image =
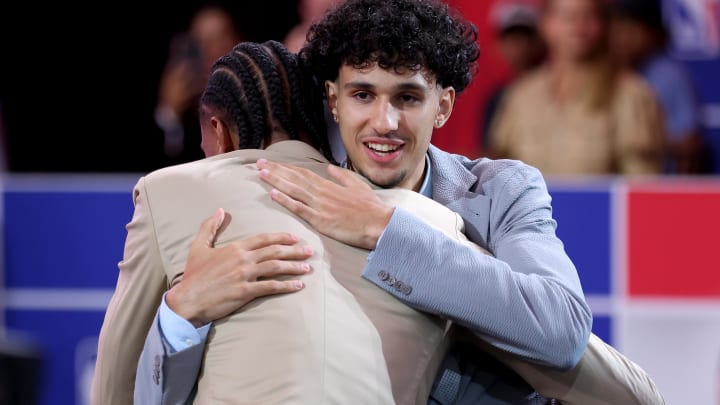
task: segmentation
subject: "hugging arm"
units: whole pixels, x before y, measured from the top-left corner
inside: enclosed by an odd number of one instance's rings
[[[468,246],[456,243],[401,209],[396,209],[366,267],[363,276],[413,307],[448,318],[469,329],[493,346],[533,362],[560,369],[568,369],[576,365],[585,348],[591,330],[592,316],[583,294],[577,272],[555,232],[556,223],[551,215],[550,197],[540,173],[535,169],[523,165],[507,167],[482,184],[485,196],[449,201],[446,205],[462,215],[467,225],[479,231],[474,234],[468,231],[469,239],[488,248],[496,257],[487,256]],[[411,293],[405,294],[384,282],[384,272],[412,288]]]
[[[204,350],[204,341],[177,352],[169,345],[162,335],[157,314],[148,334],[138,363],[134,394],[134,404],[185,404],[191,401],[202,361]]]
[[[571,368],[578,362],[591,332],[592,316],[583,294],[578,274],[561,241],[555,234],[556,223],[552,216],[551,199],[543,178],[537,169],[516,161],[504,161],[489,168],[490,163],[480,160],[469,174],[454,157],[438,152],[433,157],[441,160],[433,170],[433,188],[442,189],[433,198],[462,216],[467,226],[475,231],[468,234],[469,239],[495,253],[495,258],[487,256],[473,248],[453,240],[403,209],[388,210],[379,203],[367,184],[353,178],[349,171],[330,166],[327,171],[335,181],[329,181],[300,168],[267,161],[258,161],[261,179],[272,185],[271,198],[304,219],[320,232],[349,244],[373,250],[363,274],[365,278],[412,307],[446,318],[468,328],[495,346],[535,362],[561,369]],[[459,182],[484,176],[483,180],[463,186]]]
[[[561,371],[531,363],[479,341],[480,348],[485,350],[510,367],[544,397],[559,399],[563,405],[664,405],[665,401],[655,384],[646,371],[595,335],[591,334],[587,347],[578,364],[570,370]]]
[[[134,391],[136,403],[149,404],[173,404],[184,403],[192,398],[194,385],[199,374],[208,331],[212,322],[233,312],[258,297],[298,291],[304,287],[299,279],[274,280],[272,276],[306,274],[311,268],[302,261],[313,254],[298,244],[298,237],[285,233],[268,233],[255,235],[218,247],[214,246],[217,236],[229,218],[222,209],[218,209],[215,215],[204,220],[190,247],[182,279],[163,296],[152,325],[146,334],[144,347],[139,360],[134,365],[137,369]],[[174,292],[175,306],[169,301]]]

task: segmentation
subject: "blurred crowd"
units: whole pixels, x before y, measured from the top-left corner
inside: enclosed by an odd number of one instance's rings
[[[177,33],[171,38],[170,47],[165,68],[160,79],[158,102],[155,112],[155,122],[163,132],[163,150],[165,159],[168,164],[185,162],[206,157],[200,147],[200,132],[198,112],[198,101],[213,63],[217,59],[231,50],[238,42],[250,39],[235,16],[232,8],[217,2],[202,3],[192,16],[188,29]],[[299,22],[289,30],[283,38],[272,38],[282,41],[293,52],[299,51],[304,41],[306,32],[314,19],[320,17],[336,0],[299,0],[298,5]]]
[[[492,93],[482,112],[484,153],[490,157],[519,159],[537,167],[547,176],[584,175],[603,175],[704,174],[710,171],[710,156],[703,137],[699,102],[696,86],[685,66],[669,54],[669,34],[663,16],[661,0],[542,0],[535,2],[499,1],[492,14],[498,45],[514,74]]]
[[[685,66],[668,52],[668,34],[660,0],[494,0],[488,21],[475,21],[477,25],[489,23],[494,31],[494,44],[481,44],[482,49],[496,45],[511,71],[509,79],[502,81],[478,103],[478,133],[451,136],[475,136],[478,146],[474,151],[460,151],[474,158],[478,154],[496,158],[519,159],[537,167],[546,175],[661,174],[710,174],[713,158],[705,142],[696,85]],[[252,7],[236,7],[238,2],[204,1],[194,7],[186,23],[169,34],[161,71],[156,79],[153,106],[145,115],[152,126],[147,132],[145,145],[133,144],[125,149],[117,145],[117,154],[137,156],[121,159],[122,165],[107,167],[89,157],[85,163],[88,171],[143,171],[202,158],[197,112],[198,98],[211,64],[239,41],[277,39],[296,52],[301,48],[309,25],[338,0],[291,0],[275,6],[278,10],[255,17]],[[69,158],[67,164],[37,164],[21,155],[29,153],[16,146],[0,152],[0,165],[8,171],[83,171],[82,162]],[[9,113],[0,111],[0,139],[6,147],[10,138],[18,146],[21,132],[33,131],[16,120],[11,130],[1,119]],[[257,26],[277,21],[279,27],[271,34],[257,35]],[[51,152],[35,162],[52,162],[55,157]],[[33,150],[35,142],[28,141],[26,149]],[[295,17],[281,19],[288,11]]]

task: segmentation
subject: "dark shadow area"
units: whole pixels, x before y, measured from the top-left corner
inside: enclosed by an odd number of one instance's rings
[[[195,8],[203,2],[103,3],[83,7],[61,3],[41,4],[11,1],[0,4],[0,99],[9,172],[145,172],[162,166],[162,134],[153,119],[159,79],[167,54],[169,40],[174,33],[185,28]],[[261,2],[234,2],[239,23],[249,40],[281,39],[298,20],[295,0],[266,0]]]

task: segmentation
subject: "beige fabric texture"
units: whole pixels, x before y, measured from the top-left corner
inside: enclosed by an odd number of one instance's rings
[[[568,371],[559,371],[525,362],[514,356],[498,350],[483,342],[477,342],[483,348],[510,367],[520,375],[544,397],[560,399],[564,405],[665,405],[665,400],[652,379],[643,368],[595,335],[591,334],[586,351],[576,367]]]

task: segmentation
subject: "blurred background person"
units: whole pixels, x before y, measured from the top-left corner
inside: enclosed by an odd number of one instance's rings
[[[610,47],[612,55],[620,64],[636,71],[647,81],[661,104],[665,118],[666,150],[664,164],[664,173],[695,174],[707,171],[707,167],[703,168],[703,138],[701,128],[701,112],[694,82],[683,64],[669,55],[668,48],[669,34],[665,25],[661,0],[614,0],[612,18]]]
[[[283,41],[284,45],[292,52],[297,53],[301,49],[305,42],[307,33],[310,26],[314,21],[322,17],[325,11],[343,0],[298,0],[298,14],[300,18],[300,22],[290,29]]]
[[[491,93],[487,101],[483,106],[482,139],[483,151],[488,149],[490,134],[490,125],[504,93],[510,83],[537,67],[543,62],[545,54],[545,44],[537,28],[537,5],[533,3],[512,1],[496,3],[490,14],[490,21],[495,31],[495,37],[496,43],[504,60],[509,65],[511,72],[510,78],[500,83]]]
[[[200,5],[193,15],[186,31],[178,33],[171,39],[167,62],[159,82],[158,99],[155,114],[155,122],[163,131],[165,165],[187,162],[203,158],[204,154],[200,146],[201,139],[198,115],[198,101],[214,61],[231,50],[234,45],[246,39],[241,29],[231,5],[220,2],[207,2]]]
[[[618,69],[608,60],[607,51],[609,20],[609,6],[605,0],[545,0],[540,3],[539,28],[547,46],[547,58],[545,63],[513,84],[507,91],[491,126],[490,154],[495,157],[518,159],[537,167],[546,175],[653,174],[661,173],[664,129],[660,108],[651,90],[638,75]]]

